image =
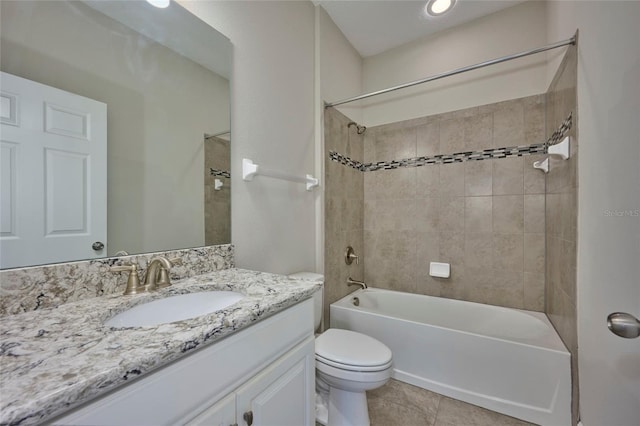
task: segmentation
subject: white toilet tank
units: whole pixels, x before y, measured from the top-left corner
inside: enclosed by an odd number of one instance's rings
[[[321,324],[322,317],[323,313],[323,289],[313,294],[314,306],[314,330],[318,330]],[[288,275],[288,277],[298,279],[302,279],[317,282],[324,283],[324,275],[310,272],[299,272]]]

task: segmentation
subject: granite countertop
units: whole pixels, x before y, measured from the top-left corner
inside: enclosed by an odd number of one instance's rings
[[[272,274],[236,269],[227,269],[176,281],[172,286],[157,292],[131,296],[113,295],[88,299],[51,308],[4,317],[0,322],[0,424],[35,424],[54,417],[76,406],[197,349],[253,324],[309,297],[320,288],[320,284]],[[208,290],[232,290],[245,294],[246,298],[223,310],[197,318],[151,327],[138,327],[119,329],[104,326],[103,321],[137,304],[169,296]]]

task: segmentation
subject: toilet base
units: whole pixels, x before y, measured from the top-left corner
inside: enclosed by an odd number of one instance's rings
[[[368,411],[366,391],[354,392],[331,387],[329,393],[329,401],[328,426],[369,426],[370,422]]]

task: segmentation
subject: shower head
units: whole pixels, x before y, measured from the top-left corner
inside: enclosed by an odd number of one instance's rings
[[[356,128],[357,134],[363,134],[366,130],[366,126],[361,126],[354,122],[349,122],[348,125],[349,129],[351,126],[355,126]]]

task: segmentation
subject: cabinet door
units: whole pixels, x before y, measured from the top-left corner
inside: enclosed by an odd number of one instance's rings
[[[206,410],[194,419],[186,424],[186,426],[230,426],[237,423],[235,419],[236,417],[236,407],[235,402],[236,398],[235,394],[230,394]]]
[[[315,421],[314,401],[314,337],[309,337],[302,343],[237,390],[236,395],[237,420],[239,425],[272,426],[292,426],[313,425]]]

